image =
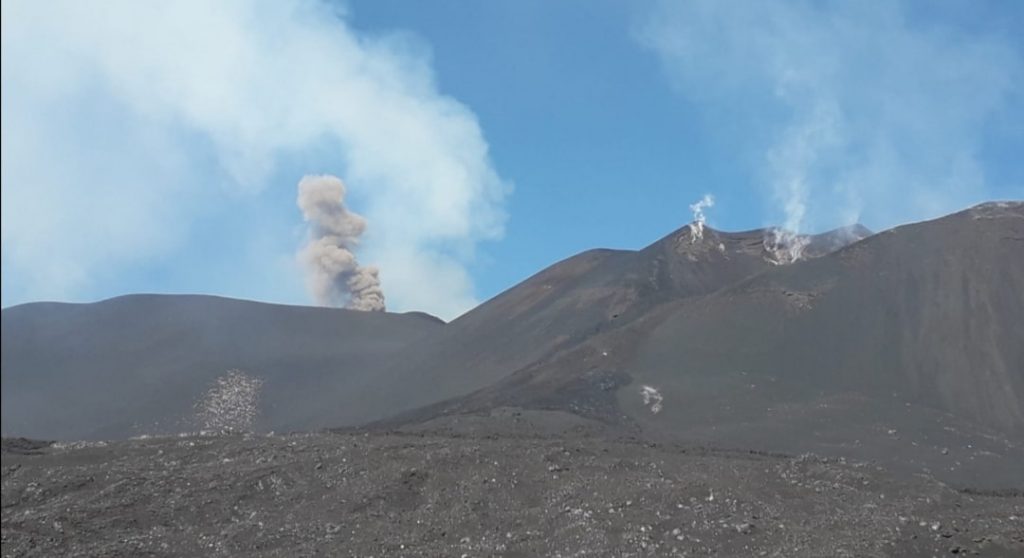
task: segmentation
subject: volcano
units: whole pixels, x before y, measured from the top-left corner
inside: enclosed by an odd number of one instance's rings
[[[829,455],[871,460],[910,472],[925,471],[960,485],[1024,486],[1024,290],[1024,203],[995,201],[938,219],[872,234],[862,227],[849,227],[801,239],[803,256],[793,263],[782,257],[771,229],[731,233],[687,225],[638,251],[593,249],[555,264],[447,324],[428,316],[291,307],[209,297],[136,295],[90,304],[32,303],[2,310],[3,434],[64,440],[113,439],[197,429],[196,405],[226,371],[239,370],[261,381],[251,428],[257,431],[304,431],[332,428],[508,433],[515,415],[571,417],[604,436],[732,448]],[[558,428],[537,418],[532,428]]]

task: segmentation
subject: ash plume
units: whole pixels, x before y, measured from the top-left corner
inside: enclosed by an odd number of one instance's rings
[[[703,210],[714,206],[714,197],[709,194],[705,194],[700,200],[689,206],[693,214],[693,221],[689,226],[691,237],[691,242],[695,242],[703,238],[703,232],[706,221],[706,217]]]
[[[344,203],[346,188],[340,178],[329,175],[307,175],[299,181],[297,203],[309,225],[310,241],[299,251],[299,259],[307,268],[307,285],[317,304],[324,306],[340,306],[363,311],[385,311],[385,302],[377,268],[372,266],[360,266],[353,251],[366,227],[366,219],[348,210]]]

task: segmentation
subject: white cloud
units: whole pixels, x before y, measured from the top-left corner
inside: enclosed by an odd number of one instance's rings
[[[33,297],[64,298],[86,289],[102,270],[118,270],[164,254],[185,236],[193,216],[221,184],[233,195],[257,194],[268,187],[293,189],[299,175],[268,185],[281,157],[326,144],[335,145],[344,178],[370,224],[359,259],[382,267],[381,276],[391,309],[421,309],[451,318],[476,302],[465,267],[477,242],[502,236],[504,217],[501,204],[510,187],[494,171],[479,124],[470,109],[437,91],[427,49],[406,35],[367,36],[351,29],[344,18],[323,4],[303,0],[139,2],[114,0],[102,2],[3,2],[3,244],[6,283],[10,271]],[[320,173],[328,169],[308,168],[301,173]]]
[[[738,142],[736,159],[755,159],[755,175],[766,187],[777,213],[771,218],[795,230],[857,220],[864,211],[881,224],[930,217],[982,200],[989,194],[979,154],[986,124],[998,116],[1021,79],[1021,57],[1007,41],[994,36],[979,37],[926,21],[908,21],[899,3],[748,2],[697,1],[661,3],[637,34],[641,42],[658,53],[674,83],[725,129],[742,129],[747,136]]]

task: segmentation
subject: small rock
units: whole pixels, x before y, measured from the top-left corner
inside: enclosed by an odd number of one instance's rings
[[[754,529],[754,525],[750,523],[741,523],[733,526],[739,533],[744,534],[751,534]]]

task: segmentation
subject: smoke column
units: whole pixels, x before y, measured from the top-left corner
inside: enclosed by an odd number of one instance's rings
[[[317,304],[324,306],[344,306],[351,309],[366,311],[385,311],[385,304],[377,268],[370,266],[360,266],[353,251],[366,227],[366,222],[364,218],[348,210],[344,204],[346,189],[344,183],[337,177],[329,175],[307,175],[299,181],[297,203],[310,227],[310,241],[299,251],[299,259],[307,268],[307,285]]]
[[[709,194],[705,194],[702,199],[689,206],[693,214],[693,222],[689,226],[691,234],[691,242],[695,242],[703,237],[703,232],[706,221],[706,217],[703,210],[714,206],[714,198]]]

